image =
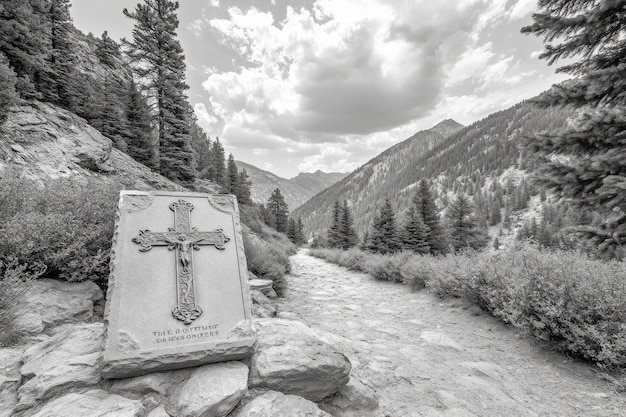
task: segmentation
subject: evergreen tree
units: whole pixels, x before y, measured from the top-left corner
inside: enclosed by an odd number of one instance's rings
[[[297,244],[305,244],[306,240],[304,232],[304,227],[303,222],[301,217],[298,217],[298,219],[296,223],[296,227],[295,231],[296,241]]]
[[[626,58],[626,25],[623,2],[594,0],[580,1],[556,0],[540,0],[539,5],[540,12],[533,15],[534,24],[523,28],[522,32],[543,37],[547,49],[539,56],[551,65],[561,59],[579,57],[577,61],[558,68],[557,72],[566,73],[576,77],[555,87],[538,98],[542,106],[573,106],[579,110],[574,122],[556,132],[542,133],[526,141],[525,149],[535,154],[541,164],[537,176],[538,183],[553,191],[557,197],[565,198],[580,210],[601,212],[601,220],[598,226],[579,227],[579,232],[597,246],[599,251],[609,256],[623,257],[626,238],[626,149],[624,145],[626,92],[624,65]]]
[[[401,242],[396,227],[395,218],[395,214],[388,198],[387,198],[377,215],[374,219],[366,247],[370,251],[383,254],[394,253],[401,249]]]
[[[158,162],[159,172],[165,176],[184,185],[191,185],[196,176],[194,155],[190,140],[190,124],[188,118],[188,105],[185,93],[188,87],[185,81],[185,67],[183,51],[176,34],[179,23],[176,13],[179,3],[167,0],[144,0],[144,4],[138,4],[133,12],[124,9],[124,14],[135,21],[133,32],[133,42],[127,42],[130,57],[134,63],[135,69],[156,106],[155,118],[158,134]]]
[[[46,32],[49,26],[45,17],[45,0],[3,0],[0,9],[0,51],[6,56],[9,65],[17,75],[16,89],[20,96],[28,99],[33,98],[40,98],[41,94],[36,89],[35,84],[44,69],[45,55],[49,47],[49,38]]]
[[[49,50],[45,57],[45,65],[37,84],[37,89],[43,93],[43,99],[73,112],[83,117],[88,116],[87,112],[79,107],[80,97],[83,93],[81,79],[77,73],[76,68],[77,61],[74,46],[70,36],[73,27],[69,11],[70,0],[48,0],[46,12],[49,28]]]
[[[354,226],[354,222],[352,214],[349,206],[347,200],[344,200],[341,209],[341,248],[346,250],[357,245],[358,239]]]
[[[150,113],[145,99],[137,87],[133,79],[128,86],[125,114],[128,130],[128,136],[126,139],[128,154],[137,161],[153,169],[157,168],[154,146],[152,143]]]
[[[276,188],[268,200],[267,209],[271,217],[270,223],[271,221],[272,225],[278,232],[285,233],[287,232],[288,222],[288,205],[285,203],[284,198],[279,188]]]
[[[332,248],[336,248],[341,247],[342,217],[342,208],[338,200],[336,200],[333,206],[331,225],[327,231],[327,238],[328,246]]]
[[[478,250],[485,247],[489,238],[486,232],[478,226],[478,223],[474,215],[474,211],[470,199],[461,193],[449,206],[446,213],[446,217],[450,231],[450,243],[456,251],[468,248]]]
[[[438,255],[447,253],[448,247],[444,230],[441,225],[437,208],[428,183],[426,180],[421,180],[419,184],[418,189],[413,201],[416,208],[416,212],[420,214],[424,223],[429,230],[428,235],[427,242],[430,248],[430,253],[434,255]]]
[[[9,65],[9,63],[4,54],[0,51],[0,126],[6,121],[9,108],[18,100],[18,95],[16,91],[17,77],[15,73]]]
[[[209,165],[206,178],[226,188],[227,186],[227,179],[225,163],[225,152],[218,137],[217,136],[215,141],[211,143],[211,149],[210,154],[211,158],[211,162]]]
[[[121,55],[120,46],[113,39],[108,36],[108,32],[104,31],[100,39],[97,39],[96,46],[96,55],[100,63],[107,67],[112,69],[116,68],[117,61],[121,60]]]
[[[249,205],[252,203],[251,196],[251,186],[252,184],[250,180],[246,170],[243,169],[238,172],[238,183],[237,198],[240,204],[245,205]]]
[[[287,236],[292,243],[297,244],[296,231],[296,223],[294,219],[293,218],[289,218],[288,222],[287,231]]]
[[[236,195],[238,194],[239,173],[235,162],[234,156],[230,153],[228,158],[226,170],[227,175],[226,176],[226,181],[227,185],[226,190],[229,193]]]
[[[424,223],[421,214],[418,213],[414,205],[412,205],[409,209],[401,235],[402,239],[402,245],[404,249],[412,251],[416,253],[425,254],[430,253],[430,247],[427,243],[429,231],[428,227]]]

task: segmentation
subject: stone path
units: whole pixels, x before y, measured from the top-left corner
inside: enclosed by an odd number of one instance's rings
[[[426,291],[414,292],[402,285],[378,281],[365,274],[357,273],[312,257],[302,251],[291,258],[294,273],[288,277],[289,289],[279,306],[280,310],[295,313],[329,342],[338,346],[351,360],[353,368],[352,374],[379,393],[381,398],[378,416],[395,417],[430,416],[551,416],[626,416],[626,393],[616,393],[594,367],[546,350],[476,308],[457,300],[440,300]]]

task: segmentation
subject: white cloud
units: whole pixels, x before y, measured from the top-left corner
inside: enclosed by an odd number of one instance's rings
[[[448,117],[468,122],[519,101],[522,94],[498,91],[505,87],[512,91],[534,76],[533,68],[521,68],[515,48],[506,49],[493,37],[496,30],[529,10],[529,1],[521,0],[514,4],[501,0],[444,0],[440,1],[372,0],[317,0],[310,9],[287,7],[284,20],[276,21],[272,13],[253,7],[247,10],[234,7],[228,9],[228,18],[209,20],[208,24],[226,46],[238,54],[231,69],[225,71],[212,68],[203,84],[210,97],[211,109],[224,125],[220,135],[226,145],[251,158],[278,166],[282,164],[302,170],[340,170],[353,169],[395,143]]]
[[[513,7],[510,13],[509,18],[510,21],[517,20],[525,18],[535,11],[536,11],[537,7],[537,0],[518,0],[516,4]]]
[[[219,120],[214,116],[210,114],[206,107],[204,103],[198,103],[194,105],[194,112],[196,116],[201,127],[210,132],[210,131],[214,130],[215,126],[219,123]]]

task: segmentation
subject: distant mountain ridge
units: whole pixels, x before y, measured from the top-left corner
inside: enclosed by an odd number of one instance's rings
[[[330,221],[330,214],[334,201],[346,199],[351,207],[355,220],[355,227],[362,233],[375,211],[380,191],[386,189],[390,182],[394,181],[398,171],[439,144],[449,135],[463,128],[461,124],[451,119],[446,119],[430,129],[418,132],[409,138],[393,146],[371,160],[332,186],[321,192],[294,211],[294,217],[301,217],[309,233],[321,233],[329,227]]]
[[[336,173],[325,173],[319,170],[314,173],[301,173],[297,176],[291,179],[286,179],[242,161],[236,161],[237,169],[245,169],[252,183],[251,190],[251,197],[254,202],[266,204],[274,189],[279,188],[290,210],[294,210],[313,196],[334,183],[346,176],[348,174]]]
[[[571,110],[558,108],[540,109],[529,101],[524,101],[504,110],[492,114],[483,119],[464,127],[449,118],[428,130],[422,131],[383,152],[339,182],[315,196],[296,210],[293,215],[302,218],[308,235],[325,233],[330,223],[333,203],[337,200],[347,200],[353,212],[357,232],[362,236],[369,226],[373,217],[386,198],[390,199],[398,214],[397,219],[402,221],[402,213],[408,209],[416,184],[422,179],[433,181],[435,195],[445,200],[448,193],[464,193],[471,195],[474,190],[484,187],[487,178],[495,178],[510,167],[524,169],[526,160],[517,147],[517,142],[524,136],[562,126],[571,114]]]

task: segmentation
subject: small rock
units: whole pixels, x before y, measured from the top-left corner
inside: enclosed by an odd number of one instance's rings
[[[332,417],[331,415],[323,411],[314,403],[296,395],[286,395],[282,393],[274,391],[269,391],[264,394],[257,397],[241,408],[233,417]]]
[[[300,321],[301,320],[299,316],[296,314],[292,312],[291,312],[282,311],[278,312],[276,317],[281,319],[290,320]]]
[[[256,290],[251,290],[251,295],[253,303],[253,313],[255,317],[262,318],[268,318],[275,317],[277,312],[276,308],[271,300],[260,291]]]
[[[151,411],[146,417],[170,417],[170,416],[166,411],[164,406],[159,406]]]
[[[258,279],[252,279],[249,281],[250,289],[252,290],[256,290],[261,292],[267,296],[269,296],[268,293],[271,290],[273,293],[273,282],[272,280],[260,279],[256,278]]]
[[[336,417],[365,417],[374,416],[374,410],[378,409],[379,401],[379,397],[374,390],[365,385],[355,378],[351,377],[349,382],[345,386],[341,387],[337,393],[324,399],[320,404],[320,408]]]
[[[21,375],[19,371],[21,361],[21,357],[23,353],[21,349],[12,349],[6,348],[0,350],[0,417],[7,417],[11,415],[14,410],[17,403],[17,391],[21,381]]]
[[[32,407],[42,400],[59,394],[67,387],[73,388],[91,386],[100,382],[99,358],[103,347],[104,336],[102,323],[70,326],[49,339],[31,347],[22,356],[23,365],[20,369],[21,374],[29,380],[18,389],[18,410]]]
[[[93,317],[94,303],[103,299],[103,294],[99,287],[92,281],[86,281],[78,283],[72,283],[49,279],[35,280],[22,298],[18,315],[14,325],[17,330],[27,333],[34,334],[40,333],[47,329],[63,323],[72,323],[86,321]]]
[[[248,367],[240,362],[232,361],[228,362],[207,365],[197,368],[176,394],[172,395],[172,402],[177,410],[176,415],[182,417],[216,417],[225,416],[230,413],[247,392]]]
[[[258,334],[257,346],[251,362],[249,383],[250,387],[263,387],[289,394],[299,395],[312,401],[318,401],[327,396],[333,394],[349,381],[349,377],[351,366],[350,361],[340,352],[317,337],[314,331],[301,322],[281,319],[257,319],[255,323]]]
[[[81,394],[71,393],[57,399],[47,404],[37,413],[31,417],[67,417],[71,416],[106,417],[138,417],[144,413],[143,407],[140,401],[132,400],[126,398],[118,395],[108,393],[102,390],[94,390]]]

